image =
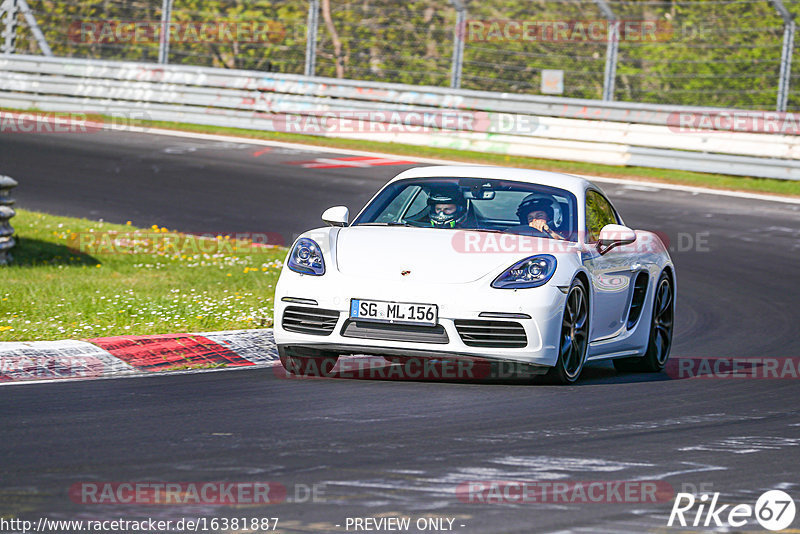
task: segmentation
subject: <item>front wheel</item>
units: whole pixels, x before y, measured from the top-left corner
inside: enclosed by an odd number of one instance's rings
[[[655,292],[648,347],[643,357],[634,358],[614,359],[613,363],[617,371],[630,372],[660,372],[665,366],[671,350],[674,321],[674,290],[670,276],[665,272],[661,273]]]
[[[572,283],[568,292],[562,321],[558,359],[555,366],[547,373],[546,378],[549,382],[560,384],[571,384],[577,381],[584,365],[588,349],[589,331],[589,301],[586,286],[580,279],[576,278]]]

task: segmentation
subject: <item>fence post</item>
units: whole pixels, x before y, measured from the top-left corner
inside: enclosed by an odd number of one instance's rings
[[[36,19],[26,0],[16,0],[28,26],[36,41],[42,53],[46,56],[53,57],[52,51],[47,43],[43,33],[40,28]]]
[[[450,0],[456,10],[456,24],[454,30],[454,46],[452,60],[450,88],[458,89],[461,87],[463,62],[464,44],[464,36],[466,29],[466,7],[461,0]]]
[[[17,0],[2,0],[0,3],[0,51],[4,54],[11,54],[15,52],[17,21],[17,8],[18,10]]]
[[[315,76],[316,55],[319,11],[319,0],[310,0],[309,7],[307,25],[307,37],[305,61],[305,65],[304,72],[305,76]]]
[[[161,35],[160,33],[158,60],[158,64],[167,64],[169,60],[170,34],[171,32],[169,31],[171,19],[172,0],[162,0]]]
[[[787,108],[790,83],[792,56],[794,43],[795,23],[791,14],[786,8],[781,0],[770,0],[784,21],[784,26],[783,43],[781,57],[779,79],[776,108],[778,112],[785,112]]]
[[[594,0],[596,4],[603,13],[609,25],[605,67],[604,71],[603,92],[602,101],[614,101],[614,96],[619,42],[619,22],[616,16],[606,1],[607,0]]]
[[[9,221],[16,214],[12,206],[15,202],[10,196],[10,190],[18,185],[16,181],[7,176],[0,175],[0,265],[7,265],[12,259],[10,251],[15,246],[14,234],[14,230]]]

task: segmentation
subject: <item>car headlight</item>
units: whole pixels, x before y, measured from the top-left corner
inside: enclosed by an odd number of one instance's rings
[[[499,276],[492,282],[491,286],[495,288],[508,289],[517,289],[538,287],[548,282],[553,275],[556,269],[557,262],[554,256],[545,254],[527,258],[515,264],[509,268]]]
[[[306,238],[300,238],[293,247],[288,260],[287,265],[291,270],[299,273],[320,276],[325,273],[325,265],[322,253],[318,244],[313,240]]]

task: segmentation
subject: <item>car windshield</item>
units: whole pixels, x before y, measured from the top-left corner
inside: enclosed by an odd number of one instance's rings
[[[577,241],[577,203],[574,195],[563,189],[517,181],[477,178],[418,178],[397,181],[387,186],[374,198],[352,224],[360,225],[410,226],[449,229],[460,229],[511,233],[572,241]]]

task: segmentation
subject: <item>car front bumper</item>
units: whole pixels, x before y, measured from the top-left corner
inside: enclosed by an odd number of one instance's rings
[[[298,274],[285,269],[276,289],[274,338],[279,347],[306,348],[335,352],[339,354],[365,354],[385,356],[443,359],[449,356],[519,362],[547,368],[556,363],[566,293],[551,283],[537,288],[510,290],[494,289],[484,280],[463,284],[430,284],[415,282],[388,283],[378,279],[357,279],[332,273],[319,277]],[[366,329],[355,329],[349,316],[350,302],[353,298],[404,303],[434,304],[438,306],[438,323],[445,335],[440,332],[435,336],[417,335],[413,330],[400,326],[382,328],[378,334],[369,329],[375,323],[357,322]],[[463,336],[464,329],[462,321],[476,321],[516,323],[524,329],[525,346],[476,346]],[[314,310],[326,311],[329,318],[326,334],[297,332],[291,323],[284,324],[284,314],[289,307],[296,310],[300,308],[312,315]],[[402,333],[395,336],[403,339],[384,339],[393,336],[392,331]],[[487,326],[490,339],[492,329]]]

